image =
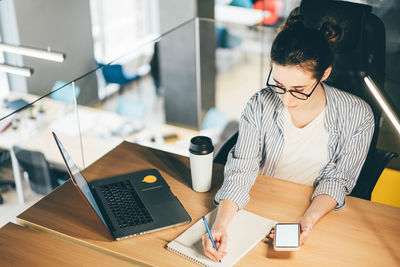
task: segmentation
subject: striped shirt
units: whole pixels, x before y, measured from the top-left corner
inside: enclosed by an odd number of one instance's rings
[[[215,202],[219,203],[220,199],[229,199],[236,203],[241,210],[250,199],[249,192],[259,173],[269,176],[273,176],[277,164],[283,150],[283,104],[279,97],[265,88],[255,94],[249,101],[241,116],[237,143],[230,152],[224,171],[224,181],[222,186],[215,195]],[[329,133],[328,150],[328,162],[318,174],[314,182],[314,191],[311,200],[318,195],[326,194],[332,197],[337,203],[335,209],[345,208],[345,196],[350,194],[355,185],[363,164],[367,155],[374,130],[374,117],[371,109],[367,103],[355,96],[322,83],[326,96],[326,108],[325,125]]]

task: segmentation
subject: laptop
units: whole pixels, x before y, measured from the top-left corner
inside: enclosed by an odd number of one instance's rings
[[[151,169],[115,176],[93,181],[88,183],[54,132],[53,135],[64,160],[72,181],[74,185],[101,220],[115,241],[159,230],[184,224],[191,222],[191,218],[178,199],[174,196],[169,187],[159,172],[155,169]]]

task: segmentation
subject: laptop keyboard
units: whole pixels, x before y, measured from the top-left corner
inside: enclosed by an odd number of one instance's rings
[[[121,228],[125,228],[145,224],[153,221],[148,211],[145,207],[143,203],[140,199],[133,187],[129,181],[125,181],[106,185],[100,186],[100,189],[111,210],[114,215],[117,222]]]

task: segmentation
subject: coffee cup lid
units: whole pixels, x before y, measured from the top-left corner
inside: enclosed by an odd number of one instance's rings
[[[214,151],[214,147],[213,146],[212,141],[209,137],[203,136],[196,136],[191,139],[190,144],[189,152],[193,154],[200,155],[205,155],[210,153]]]

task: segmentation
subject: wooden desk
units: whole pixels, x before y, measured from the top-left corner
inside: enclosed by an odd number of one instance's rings
[[[70,242],[57,238],[52,235],[28,229],[12,223],[9,223],[0,229],[0,265],[4,267],[9,266],[72,266],[132,266],[132,264],[120,260],[114,257],[105,255],[94,250],[77,245],[75,245]]]
[[[309,238],[298,252],[274,252],[270,241],[261,242],[243,258],[239,261],[238,266],[282,265],[289,266],[311,266],[316,265],[339,266],[394,266],[400,264],[400,209],[351,197],[347,197],[347,207],[342,210],[329,213],[314,228]],[[105,253],[110,253],[127,260],[138,260],[145,263],[161,266],[190,266],[191,262],[165,249],[167,244],[188,228],[191,224],[161,231],[117,242],[112,242],[104,227],[82,200],[69,181],[17,217],[19,223],[42,230],[99,250]],[[124,142],[84,171],[85,177],[90,181],[101,177],[125,173],[146,168],[158,168],[172,190],[181,201],[194,222],[214,207],[212,199],[222,179],[222,165],[214,165],[214,174],[213,189],[207,193],[197,193],[190,189],[190,174],[188,158]],[[308,207],[313,188],[260,175],[250,193],[251,199],[246,209],[262,216],[281,222],[289,222],[297,220]]]

